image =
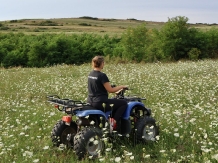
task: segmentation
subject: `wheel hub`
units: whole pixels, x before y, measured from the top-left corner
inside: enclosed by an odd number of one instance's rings
[[[75,133],[74,129],[70,128],[68,128],[64,130],[61,136],[61,141],[65,144],[69,143],[67,142],[72,142],[73,140],[73,135],[75,135],[74,131]]]
[[[155,134],[155,130],[154,126],[148,126],[148,125],[144,127],[143,132],[144,139],[148,140],[152,140],[154,138]]]
[[[101,141],[98,137],[96,140],[96,137],[93,141],[93,138],[90,138],[87,144],[87,150],[89,154],[95,156],[93,155],[97,155],[100,150],[101,152],[103,148],[103,144],[102,139]]]

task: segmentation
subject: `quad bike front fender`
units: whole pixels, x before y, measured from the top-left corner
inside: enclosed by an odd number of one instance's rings
[[[132,109],[136,107],[140,107],[143,111],[147,111],[149,115],[150,113],[149,109],[145,108],[145,105],[143,103],[136,101],[132,101],[134,102],[129,102],[127,108],[122,117],[124,119],[128,120],[130,116]]]

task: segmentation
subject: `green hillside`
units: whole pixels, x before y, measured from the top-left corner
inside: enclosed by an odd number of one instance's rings
[[[23,32],[27,34],[46,33],[60,33],[62,32],[71,34],[74,33],[93,33],[113,35],[119,35],[123,32],[129,27],[135,27],[143,23],[146,23],[147,28],[150,29],[159,29],[163,26],[165,22],[158,22],[138,20],[133,18],[134,19],[112,19],[96,18],[85,16],[86,17],[74,18],[70,18],[48,19],[25,19],[17,20],[1,21],[0,24],[0,32],[8,33],[9,32]],[[208,30],[212,27],[218,27],[218,25],[216,24],[192,24],[190,25],[204,30]]]

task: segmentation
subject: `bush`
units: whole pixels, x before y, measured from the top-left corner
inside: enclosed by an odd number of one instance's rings
[[[84,19],[85,19],[98,20],[98,18],[88,16],[84,16],[82,17],[78,17]]]
[[[84,26],[93,26],[91,24],[83,23],[79,23],[79,25]]]
[[[192,60],[197,60],[198,59],[200,54],[201,54],[201,51],[200,50],[196,48],[192,48],[188,53],[189,59]]]
[[[2,26],[1,28],[0,26],[0,30],[6,30],[10,29],[10,28],[6,26]]]
[[[17,23],[19,21],[17,20],[10,20],[11,23]]]
[[[38,24],[40,26],[58,26],[58,23],[48,20],[47,21],[43,21]]]

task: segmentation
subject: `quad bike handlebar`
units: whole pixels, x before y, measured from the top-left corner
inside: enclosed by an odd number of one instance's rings
[[[115,93],[115,98],[118,99],[123,99],[129,101],[137,101],[146,100],[146,98],[142,98],[135,96],[131,96],[129,95],[125,96],[125,91],[128,90],[134,90],[129,88],[129,87],[125,87],[127,88],[124,88],[120,90]],[[116,85],[111,85],[111,87],[116,87]]]

